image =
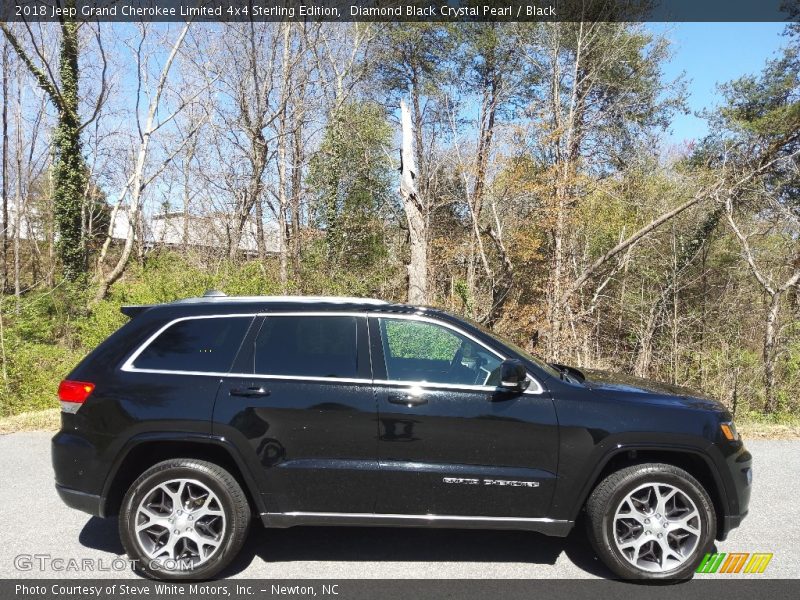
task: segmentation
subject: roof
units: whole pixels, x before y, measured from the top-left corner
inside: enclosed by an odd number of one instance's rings
[[[380,308],[399,311],[418,310],[418,308],[400,304],[393,304],[380,299],[341,296],[228,296],[220,292],[210,290],[203,296],[182,299],[158,305],[147,305],[125,306],[121,307],[122,314],[133,317],[152,308],[177,310],[190,307],[212,311],[217,311],[222,307],[236,306],[236,310],[248,309],[256,311],[263,310],[267,305],[271,308],[286,308],[301,307],[306,310],[312,307],[322,309],[340,309],[344,307],[356,310],[367,308],[376,309]]]

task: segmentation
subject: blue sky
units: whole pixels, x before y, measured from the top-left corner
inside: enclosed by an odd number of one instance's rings
[[[779,23],[652,23],[647,26],[655,32],[664,33],[673,41],[674,58],[665,68],[665,76],[670,80],[685,70],[689,96],[688,100],[689,108],[694,112],[713,107],[718,103],[716,84],[726,82],[746,74],[758,73],[768,58],[775,56],[786,40],[780,35],[786,25]],[[707,131],[705,120],[692,115],[676,115],[667,139],[668,143],[678,144],[703,137]]]

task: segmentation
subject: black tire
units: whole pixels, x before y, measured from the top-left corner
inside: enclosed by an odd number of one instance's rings
[[[229,564],[240,551],[245,539],[251,519],[251,513],[247,498],[236,478],[223,468],[213,463],[200,460],[179,458],[160,462],[143,473],[128,489],[123,500],[119,521],[121,541],[129,557],[135,561],[135,569],[149,578],[167,580],[208,579],[213,577]],[[137,510],[142,500],[160,484],[179,479],[195,480],[213,492],[224,515],[224,529],[219,536],[221,542],[217,548],[207,553],[208,558],[198,566],[186,567],[168,560],[158,561],[151,560],[136,533]]]
[[[716,516],[713,504],[708,494],[701,484],[686,471],[669,464],[649,463],[631,466],[613,473],[600,482],[593,491],[586,504],[588,534],[596,554],[620,578],[663,581],[682,581],[691,578],[706,552],[710,552],[716,536]],[[695,549],[688,552],[684,562],[676,567],[659,571],[650,571],[633,564],[617,546],[614,519],[617,510],[627,496],[645,484],[661,484],[676,488],[688,496],[697,508],[700,530]],[[653,535],[661,525],[653,526],[643,526],[653,529]],[[660,553],[660,548],[656,548],[656,553]]]

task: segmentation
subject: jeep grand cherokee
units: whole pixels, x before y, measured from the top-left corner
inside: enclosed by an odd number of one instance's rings
[[[221,571],[240,550],[254,514],[265,526],[344,525],[522,529],[553,536],[566,536],[584,510],[589,538],[597,554],[616,575],[626,578],[688,578],[716,539],[724,539],[747,513],[751,481],[751,455],[744,449],[727,410],[717,402],[681,388],[635,378],[546,363],[468,321],[439,310],[356,298],[230,297],[215,293],[161,305],[123,307],[130,320],[83,360],[59,386],[63,425],[51,444],[57,491],[67,505],[103,517],[118,515],[122,543],[142,574],[162,579],[209,578]]]

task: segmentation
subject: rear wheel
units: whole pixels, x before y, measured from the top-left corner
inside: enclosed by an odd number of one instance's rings
[[[615,574],[628,579],[689,579],[704,555],[710,549],[716,536],[716,517],[713,505],[706,491],[698,481],[684,470],[668,464],[642,464],[626,468],[609,475],[595,488],[587,503],[589,537],[598,555]]]
[[[156,464],[140,476],[129,489],[124,498],[119,524],[122,542],[129,556],[136,561],[137,570],[150,577],[160,579],[196,579],[212,577],[227,565],[238,553],[244,541],[250,520],[250,509],[244,493],[237,480],[224,469],[213,463],[191,459],[173,459]]]

